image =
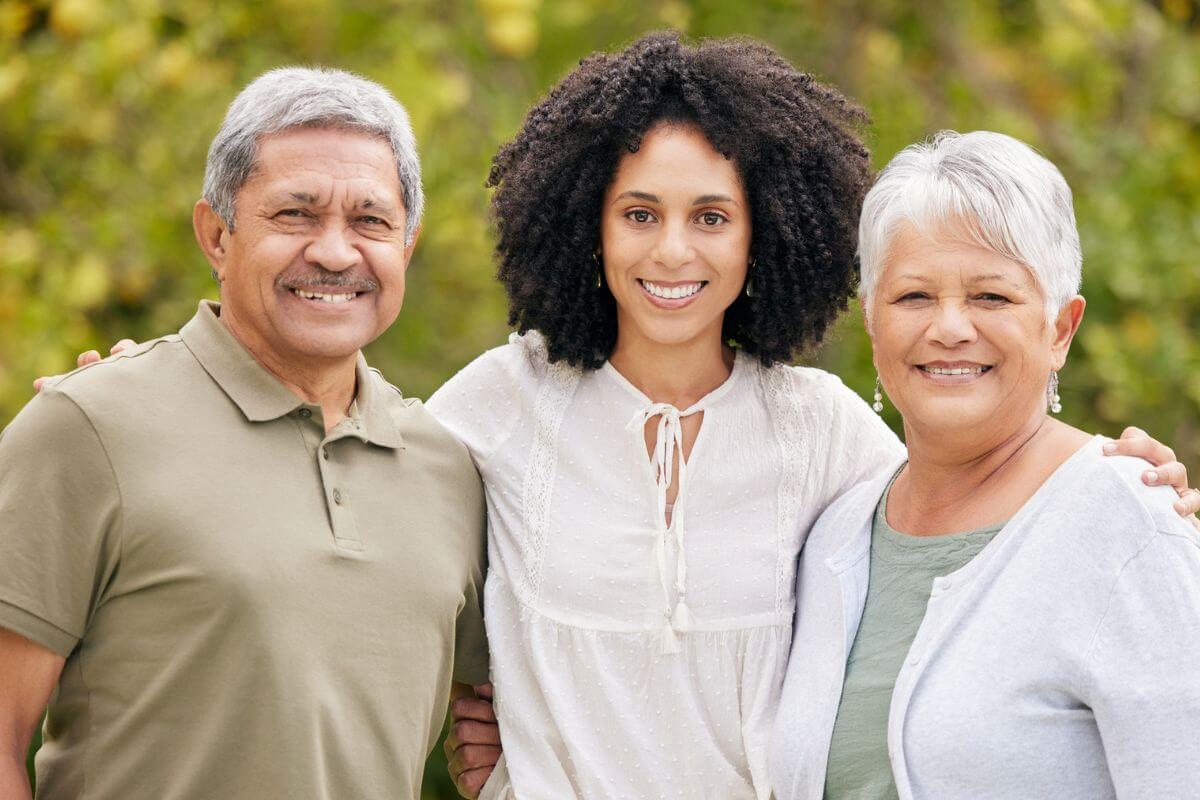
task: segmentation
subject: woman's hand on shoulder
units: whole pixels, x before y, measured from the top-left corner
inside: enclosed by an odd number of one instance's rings
[[[1139,428],[1131,426],[1125,428],[1120,439],[1106,444],[1103,449],[1106,455],[1120,455],[1138,457],[1150,463],[1154,468],[1143,472],[1142,479],[1148,485],[1170,485],[1180,497],[1173,506],[1181,516],[1189,517],[1192,523],[1200,531],[1200,523],[1195,516],[1200,510],[1200,491],[1189,486],[1187,468],[1177,460],[1174,451]]]
[[[95,350],[89,350],[77,355],[77,366],[82,367],[102,360],[102,356]],[[136,347],[138,343],[127,338],[121,340],[110,348],[110,355],[116,355],[130,348]],[[58,376],[43,376],[36,379],[33,384],[35,392],[40,392],[46,382]]]

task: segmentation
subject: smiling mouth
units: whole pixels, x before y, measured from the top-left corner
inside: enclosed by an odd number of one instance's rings
[[[924,365],[917,365],[918,369],[928,374],[953,376],[964,375],[981,375],[993,369],[990,365],[984,365],[961,367],[936,367]]]
[[[638,282],[647,293],[657,298],[665,300],[673,300],[686,299],[692,297],[698,293],[707,285],[708,281],[700,281],[668,285],[664,283],[658,283],[638,278]]]
[[[334,304],[346,303],[351,301],[361,294],[361,292],[344,292],[338,293],[320,292],[296,288],[291,288],[290,291],[299,298],[306,300]]]

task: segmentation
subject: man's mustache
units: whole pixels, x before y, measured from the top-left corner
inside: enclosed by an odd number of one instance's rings
[[[354,292],[367,292],[379,290],[379,283],[371,277],[327,270],[317,267],[300,273],[285,273],[276,278],[276,286],[287,289],[303,289],[336,288]]]

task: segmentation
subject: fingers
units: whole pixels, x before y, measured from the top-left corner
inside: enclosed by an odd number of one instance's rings
[[[47,381],[51,380],[52,376],[44,376],[38,378],[34,380],[33,385],[35,393],[40,393],[40,392]]]
[[[468,772],[486,768],[490,771],[498,761],[501,753],[501,747],[479,746],[462,746],[448,759],[448,767],[452,777],[457,778]]]
[[[1189,491],[1187,469],[1183,464],[1177,461],[1171,461],[1144,472],[1142,476],[1143,482],[1149,485],[1171,485],[1181,497],[1185,492]]]
[[[1200,512],[1200,491],[1190,488],[1186,488],[1179,492],[1180,496],[1173,506],[1176,511],[1182,516],[1194,515]],[[1193,524],[1200,522],[1193,517]]]
[[[1103,449],[1106,455],[1120,455],[1137,457],[1149,462],[1152,466],[1160,466],[1176,461],[1175,453],[1171,448],[1150,437],[1138,428],[1130,427],[1123,432],[1122,438],[1105,444]]]
[[[115,355],[127,349],[136,347],[138,343],[131,339],[125,338],[116,343],[110,350],[110,355]]]
[[[101,360],[100,354],[95,350],[88,350],[78,355],[77,360],[77,366],[81,367]]]
[[[455,786],[461,795],[472,800],[478,796],[486,782],[495,768],[487,767],[469,771],[453,778]]]
[[[455,722],[465,719],[488,723],[495,723],[496,719],[492,704],[486,700],[476,698],[462,697],[453,701],[450,706],[451,717]]]
[[[491,701],[494,696],[493,686],[490,682],[484,684],[476,685],[472,687],[478,697]]]
[[[460,720],[452,723],[446,742],[448,756],[454,750],[462,746],[483,745],[500,747],[501,743],[498,725],[470,720]]]

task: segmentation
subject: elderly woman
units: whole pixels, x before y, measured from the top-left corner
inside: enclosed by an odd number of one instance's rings
[[[799,566],[795,638],[772,742],[771,779],[779,800],[807,798],[1178,798],[1195,796],[1200,779],[1195,743],[1200,730],[1200,543],[1195,530],[1172,510],[1173,492],[1142,484],[1140,461],[1101,457],[1107,443],[1048,416],[1059,407],[1057,375],[1083,314],[1079,246],[1069,190],[1058,169],[1026,146],[1000,133],[943,134],[899,153],[867,196],[860,225],[861,297],[881,384],[904,418],[908,462],[848,492],[823,513],[804,546]]]

